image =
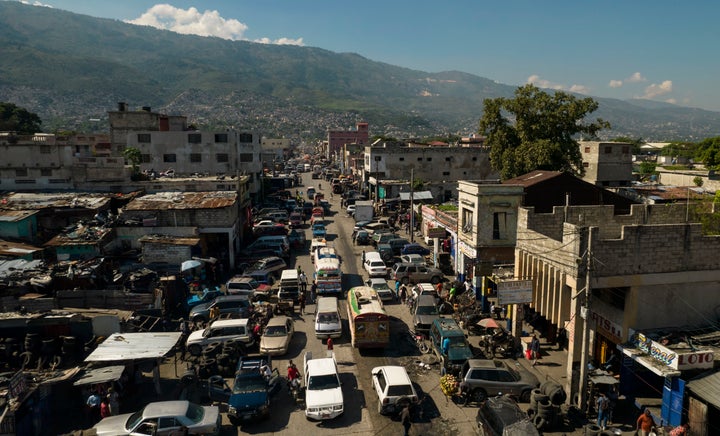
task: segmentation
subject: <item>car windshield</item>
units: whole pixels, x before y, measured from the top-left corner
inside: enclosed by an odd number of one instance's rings
[[[467,345],[465,341],[465,338],[460,336],[456,336],[458,337],[451,337],[450,340],[450,347],[453,348],[459,348],[466,347]]]
[[[193,422],[195,423],[199,422],[203,419],[205,411],[203,407],[193,403],[189,403],[185,416]]]
[[[143,409],[140,410],[132,414],[128,419],[126,423],[126,429],[130,430],[134,428],[139,424],[143,417]]]
[[[258,374],[249,375],[245,374],[239,375],[236,379],[233,388],[233,394],[247,393],[254,392],[264,392],[266,389],[266,382],[262,376],[258,373]]]
[[[264,332],[264,336],[271,337],[280,337],[285,336],[287,335],[287,331],[285,327],[286,326],[268,326]]]
[[[339,387],[339,381],[336,375],[332,374],[326,374],[328,375],[311,376],[309,379],[307,389],[312,390],[319,390],[334,389]]]
[[[413,396],[412,387],[413,386],[406,384],[403,385],[390,385],[388,388],[387,395],[392,397],[403,396]]]
[[[416,314],[419,315],[437,315],[438,313],[437,308],[434,306],[418,306],[416,310]]]

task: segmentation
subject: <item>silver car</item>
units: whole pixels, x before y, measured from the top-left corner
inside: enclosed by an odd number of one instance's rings
[[[135,413],[112,416],[103,419],[93,427],[97,435],[129,435],[133,434],[154,435],[164,435],[180,431],[182,426],[188,427],[188,434],[197,435],[218,435],[221,425],[221,417],[217,406],[201,406],[188,401],[161,401],[150,403]]]

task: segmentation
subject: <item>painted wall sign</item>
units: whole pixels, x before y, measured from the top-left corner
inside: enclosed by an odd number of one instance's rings
[[[705,350],[685,353],[680,354],[647,337],[640,332],[636,332],[632,338],[632,342],[642,351],[648,354],[656,360],[673,369],[680,370],[699,368],[712,368],[714,360],[714,352]]]
[[[532,303],[532,280],[507,280],[498,283],[497,287],[498,293],[498,305]]]
[[[621,343],[623,340],[622,326],[616,323],[593,311],[591,314],[591,320],[596,324],[596,330],[599,330],[611,339],[612,339],[617,343]]]

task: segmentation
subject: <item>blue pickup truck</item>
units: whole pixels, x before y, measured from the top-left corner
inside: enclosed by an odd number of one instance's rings
[[[269,417],[270,411],[270,397],[279,392],[282,386],[282,378],[276,368],[271,370],[271,374],[268,378],[261,373],[261,369],[266,363],[271,369],[272,363],[269,356],[244,356],[239,359],[233,387],[228,400],[228,418],[233,425],[238,426],[245,422]]]

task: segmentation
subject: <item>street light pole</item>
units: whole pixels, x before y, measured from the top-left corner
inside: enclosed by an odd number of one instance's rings
[[[376,181],[375,186],[375,203],[379,205],[379,163],[381,159],[381,156],[375,156],[374,159],[376,163],[376,168],[375,177]]]
[[[413,196],[414,190],[413,192],[414,174],[414,168],[411,168],[410,187],[410,222],[409,226],[410,238],[410,242],[414,244],[414,205]]]
[[[578,394],[579,402],[578,406],[582,410],[586,410],[588,400],[586,388],[587,388],[587,380],[589,353],[589,325],[591,298],[591,282],[592,260],[592,250],[593,228],[589,226],[588,231],[588,246],[586,255],[587,259],[585,287],[585,304],[581,308],[581,315],[583,319],[583,327],[579,381],[580,385]]]

